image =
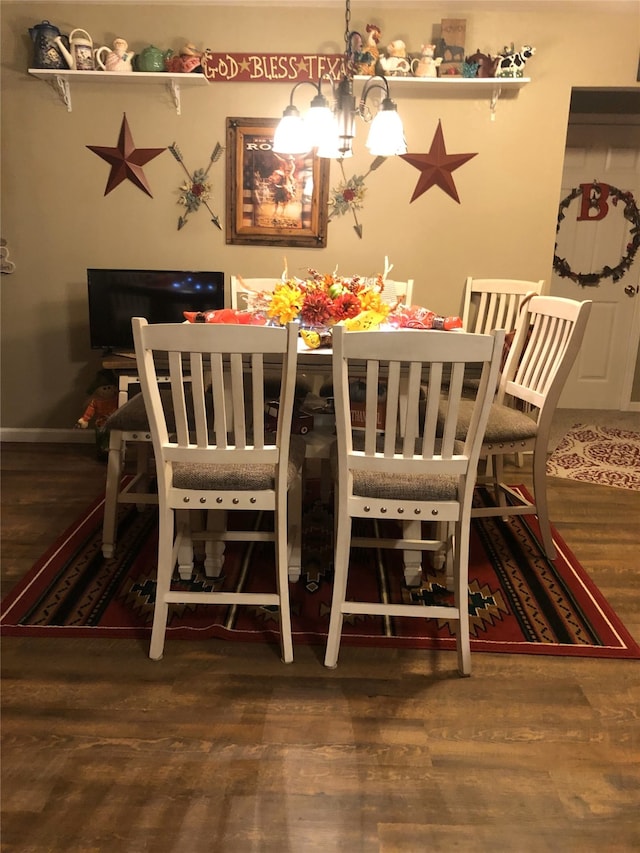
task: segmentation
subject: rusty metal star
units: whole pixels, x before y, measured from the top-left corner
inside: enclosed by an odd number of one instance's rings
[[[129,180],[152,198],[151,192],[142,168],[148,162],[163,152],[167,148],[136,149],[132,137],[125,113],[123,117],[117,147],[91,146],[85,146],[112,165],[104,194],[105,196],[125,180]]]
[[[478,153],[447,154],[440,120],[429,151],[425,154],[404,154],[400,156],[414,167],[420,170],[421,174],[410,201],[412,202],[433,186],[438,186],[458,203],[460,202],[456,187],[451,173],[472,158]]]

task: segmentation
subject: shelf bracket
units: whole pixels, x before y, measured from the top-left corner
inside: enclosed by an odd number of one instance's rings
[[[179,83],[172,79],[168,83],[168,87],[172,96],[177,115],[181,115],[181,106],[180,87]]]
[[[502,91],[500,85],[493,88],[490,104],[490,111],[491,115],[490,117],[491,121],[495,121],[495,114],[498,101]]]
[[[66,106],[68,112],[72,112],[71,98],[69,81],[63,77],[57,75],[51,82],[52,86],[55,90],[56,86],[60,97]]]

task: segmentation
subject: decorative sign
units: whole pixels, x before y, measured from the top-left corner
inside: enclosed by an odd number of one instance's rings
[[[304,81],[316,81],[327,76],[333,80],[339,80],[344,74],[344,54],[276,54],[254,53],[215,53],[205,50],[201,62],[204,75],[211,82],[275,82],[292,83]]]

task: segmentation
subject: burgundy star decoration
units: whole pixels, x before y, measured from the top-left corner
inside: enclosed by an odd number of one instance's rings
[[[478,153],[452,154],[447,154],[440,119],[428,154],[404,154],[400,156],[414,167],[420,170],[421,174],[410,201],[412,202],[433,186],[438,186],[460,204],[460,201],[452,175],[452,172],[472,158]]]
[[[132,137],[125,113],[123,118],[117,147],[85,146],[112,165],[105,191],[105,196],[112,190],[125,180],[129,180],[151,197],[153,196],[141,167],[163,152],[167,148],[136,149]]]

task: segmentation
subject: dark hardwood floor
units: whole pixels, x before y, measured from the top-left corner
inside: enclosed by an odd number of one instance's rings
[[[127,640],[3,639],[2,851],[177,853],[268,851],[287,853],[439,850],[579,853],[640,850],[640,662],[473,653],[473,677],[461,680],[455,672],[455,654],[343,648],[335,672],[322,667],[322,647],[296,647],[293,665],[281,664],[276,647],[222,642],[168,642],[163,661],[150,662],[145,643]],[[2,587],[5,594],[67,525],[103,490],[105,467],[94,459],[92,446],[12,444],[2,448]],[[553,522],[636,639],[640,639],[640,493],[551,478],[549,490]],[[510,481],[529,483],[528,467],[511,470]]]

